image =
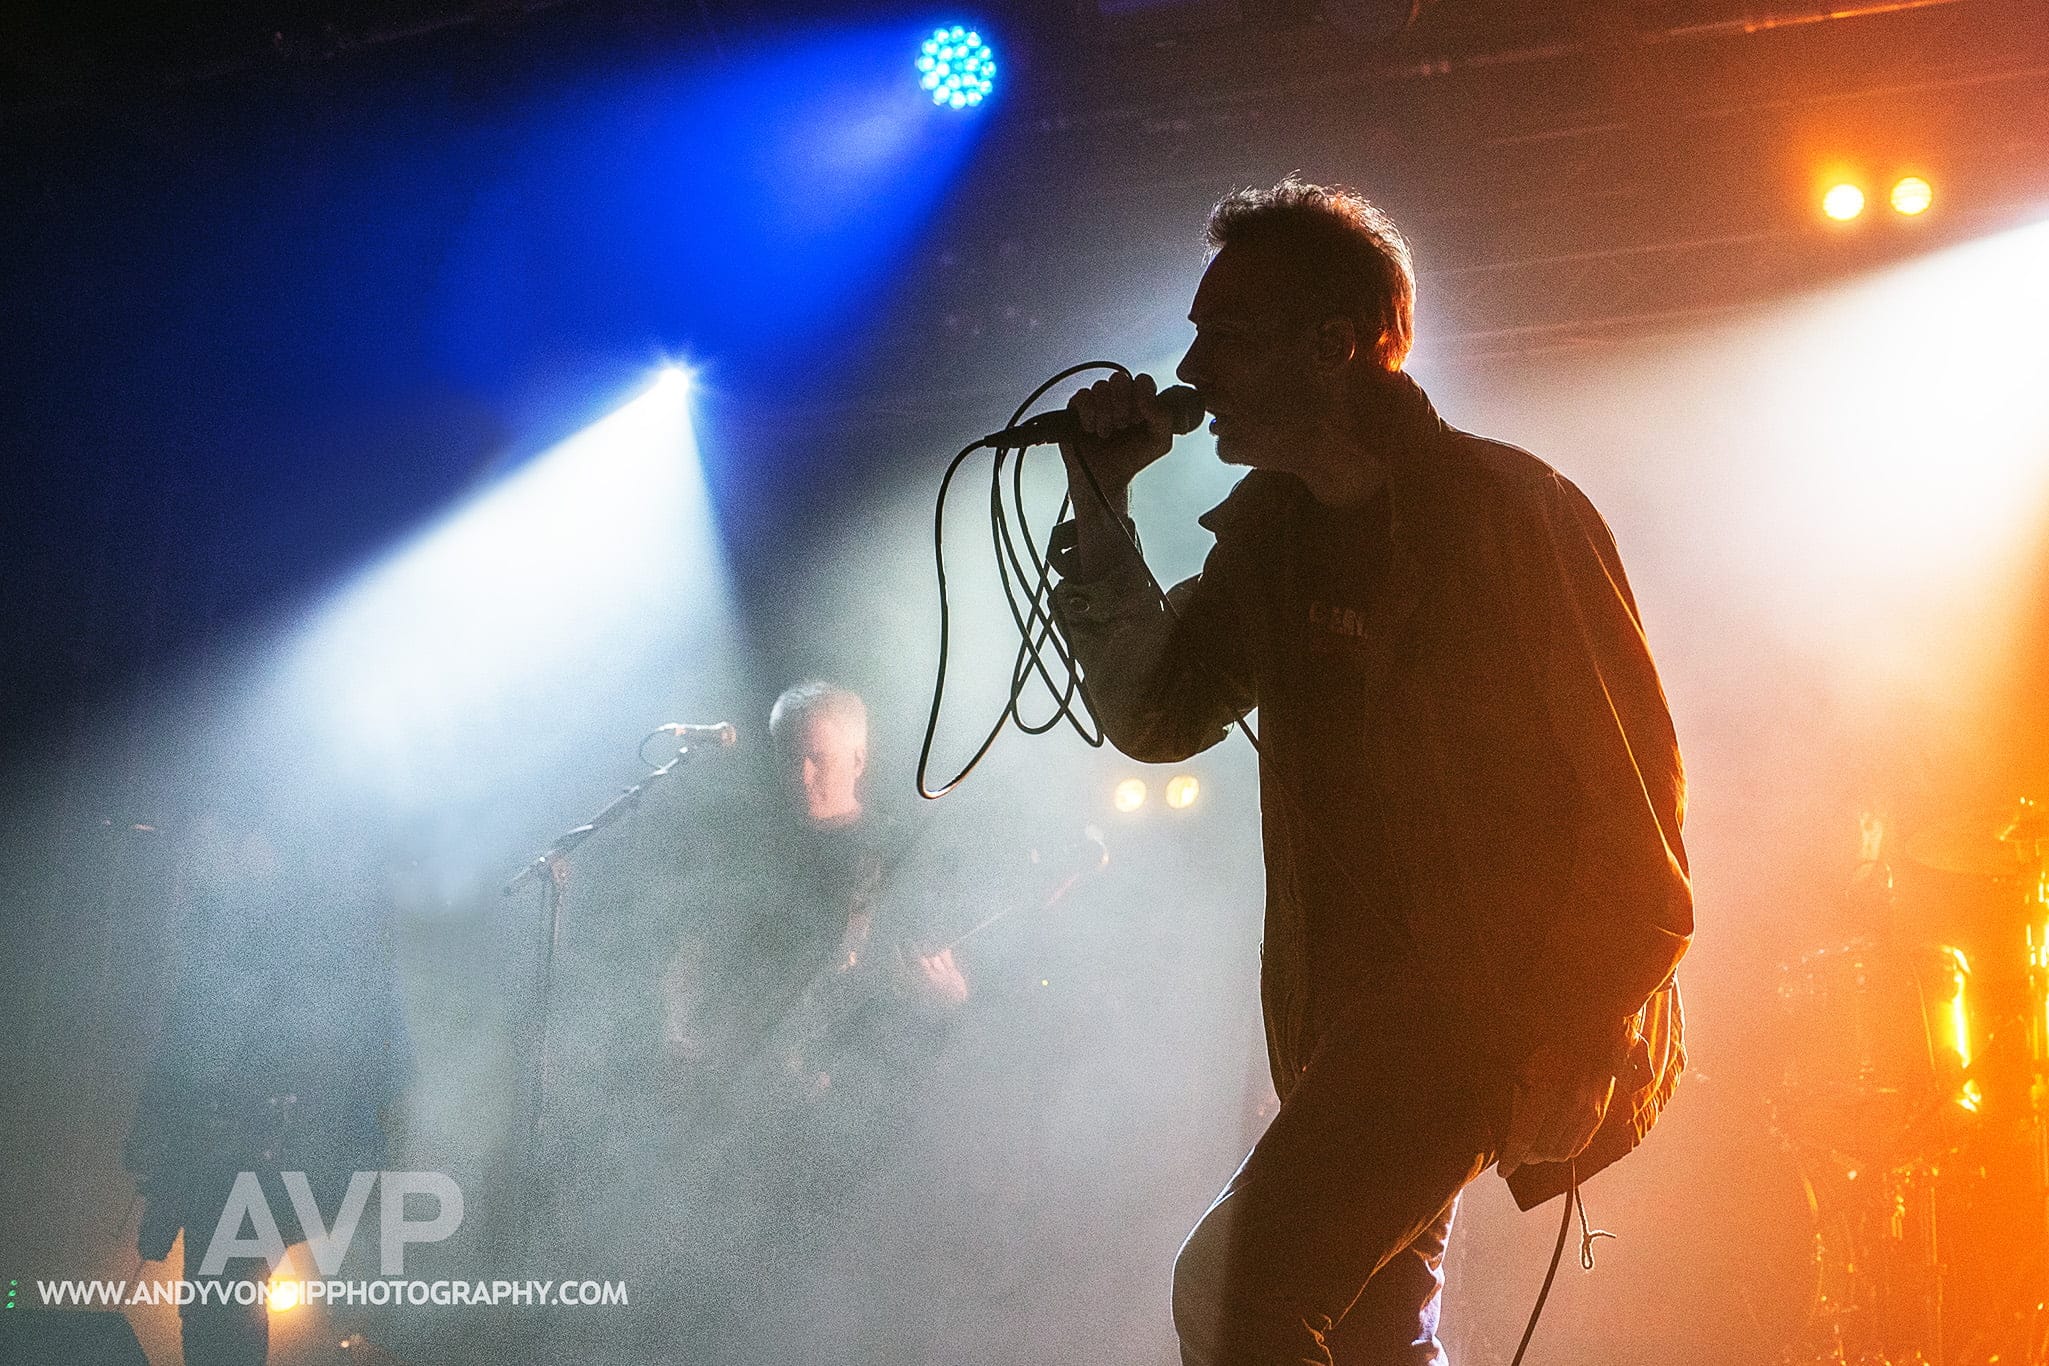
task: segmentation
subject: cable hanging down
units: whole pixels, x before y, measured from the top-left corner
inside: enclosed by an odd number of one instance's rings
[[[939,642],[933,697],[917,765],[916,779],[919,796],[934,800],[952,791],[978,766],[1008,723],[1026,734],[1045,734],[1065,720],[1091,748],[1105,744],[1103,728],[1088,707],[1077,664],[1056,628],[1051,611],[1051,564],[1033,536],[1025,504],[1024,455],[1029,445],[1049,438],[1029,430],[1049,413],[1025,423],[1024,414],[1054,386],[1078,374],[1101,369],[1131,379],[1129,368],[1112,361],[1090,361],[1066,368],[1043,382],[1019,405],[1006,429],[973,441],[954,456],[942,478],[935,505],[934,550],[939,602]],[[942,710],[949,658],[951,616],[944,535],[946,501],[953,479],[968,457],[985,446],[994,451],[990,489],[990,526],[997,571],[1020,643],[1004,708],[963,768],[937,790],[928,781],[931,754]],[[1053,714],[1038,723],[1024,720],[1018,705],[1033,674],[1038,677],[1054,704]],[[1125,533],[1138,566],[1169,616],[1177,616],[1174,604],[1146,564],[1135,535],[1127,525]],[[1184,433],[1198,424],[1202,411],[1192,390],[1176,389],[1163,392],[1162,399],[1181,399],[1188,415],[1176,429]],[[1093,471],[1084,463],[1080,467],[1094,498],[1109,502]],[[1243,713],[1235,715],[1236,725],[1258,752],[1258,737]],[[1071,491],[1062,498],[1054,518],[1057,526],[1072,507]],[[1003,440],[1020,433],[1021,423],[1032,438],[1027,443]],[[1005,469],[1010,473],[1010,497],[1005,502]],[[1049,645],[1055,661],[1046,659]]]
[[[983,761],[1006,726],[1014,723],[1024,734],[1044,734],[1066,721],[1088,746],[1100,748],[1105,736],[1082,696],[1078,669],[1050,615],[1051,567],[1047,555],[1034,538],[1026,507],[1024,476],[1026,447],[995,445],[980,437],[953,456],[940,482],[934,512],[934,551],[939,610],[938,645],[933,695],[915,772],[919,796],[934,801],[955,789]],[[990,534],[998,576],[1019,640],[1004,707],[962,769],[936,789],[929,782],[931,757],[943,708],[951,646],[951,617],[945,539],[945,513],[951,485],[967,459],[986,445],[993,451],[989,491]],[[1008,426],[1015,428],[1050,389],[1076,375],[1099,369],[1129,375],[1128,369],[1111,361],[1091,361],[1066,368],[1041,383],[1016,409]],[[1037,676],[1054,708],[1042,721],[1028,721],[1019,708],[1032,677]],[[1053,519],[1057,526],[1069,510],[1070,500],[1064,494]]]

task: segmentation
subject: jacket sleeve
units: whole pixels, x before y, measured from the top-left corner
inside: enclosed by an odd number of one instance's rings
[[[1168,590],[1165,603],[1133,540],[1133,546],[1111,571],[1086,583],[1063,577],[1051,595],[1054,619],[1082,671],[1083,694],[1108,739],[1123,753],[1141,762],[1170,763],[1187,758],[1221,741],[1235,720],[1258,704],[1244,556],[1220,545],[1212,550],[1202,571]],[[1074,524],[1064,523],[1052,534],[1052,563],[1065,575],[1073,565]]]
[[[1547,926],[1532,985],[1547,996],[1544,1013],[1563,1022],[1568,1038],[1607,1035],[1617,1019],[1637,1013],[1671,975],[1689,945],[1693,924],[1691,883],[1681,833],[1685,802],[1684,772],[1669,711],[1612,535],[1595,508],[1571,482],[1553,474],[1541,488],[1537,534],[1523,572],[1522,588],[1537,595],[1523,614],[1538,636],[1533,642],[1549,721],[1572,770],[1575,791],[1570,892]]]

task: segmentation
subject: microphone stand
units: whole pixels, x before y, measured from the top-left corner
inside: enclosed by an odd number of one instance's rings
[[[685,743],[670,759],[618,794],[587,821],[559,835],[550,847],[527,862],[502,888],[503,896],[512,896],[533,881],[544,882],[543,931],[528,1016],[521,1042],[522,1068],[528,1083],[521,1127],[520,1182],[526,1213],[523,1241],[531,1244],[535,1232],[532,1216],[539,1206],[544,1119],[550,1072],[548,1039],[554,966],[561,933],[571,851],[636,808],[649,787],[674,774],[678,768],[695,757],[697,747]]]

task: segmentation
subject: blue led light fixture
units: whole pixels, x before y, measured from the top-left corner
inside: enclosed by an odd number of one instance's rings
[[[938,28],[924,41],[915,63],[921,88],[928,92],[934,104],[959,109],[979,105],[992,94],[997,67],[992,50],[976,30],[958,25]]]

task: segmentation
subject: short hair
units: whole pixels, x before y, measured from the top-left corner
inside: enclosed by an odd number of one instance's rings
[[[790,728],[815,715],[825,716],[853,731],[862,745],[866,743],[868,716],[866,704],[858,694],[846,687],[822,680],[814,679],[801,682],[785,690],[774,703],[769,720],[771,738],[779,743],[784,741]]]
[[[1393,222],[1381,209],[1349,187],[1310,184],[1290,175],[1268,190],[1244,189],[1227,194],[1212,208],[1207,227],[1207,240],[1212,256],[1232,243],[1275,248],[1290,267],[1300,273],[1309,289],[1349,316],[1369,318],[1376,331],[1375,359],[1389,371],[1400,371],[1413,341],[1415,274],[1408,242]]]

